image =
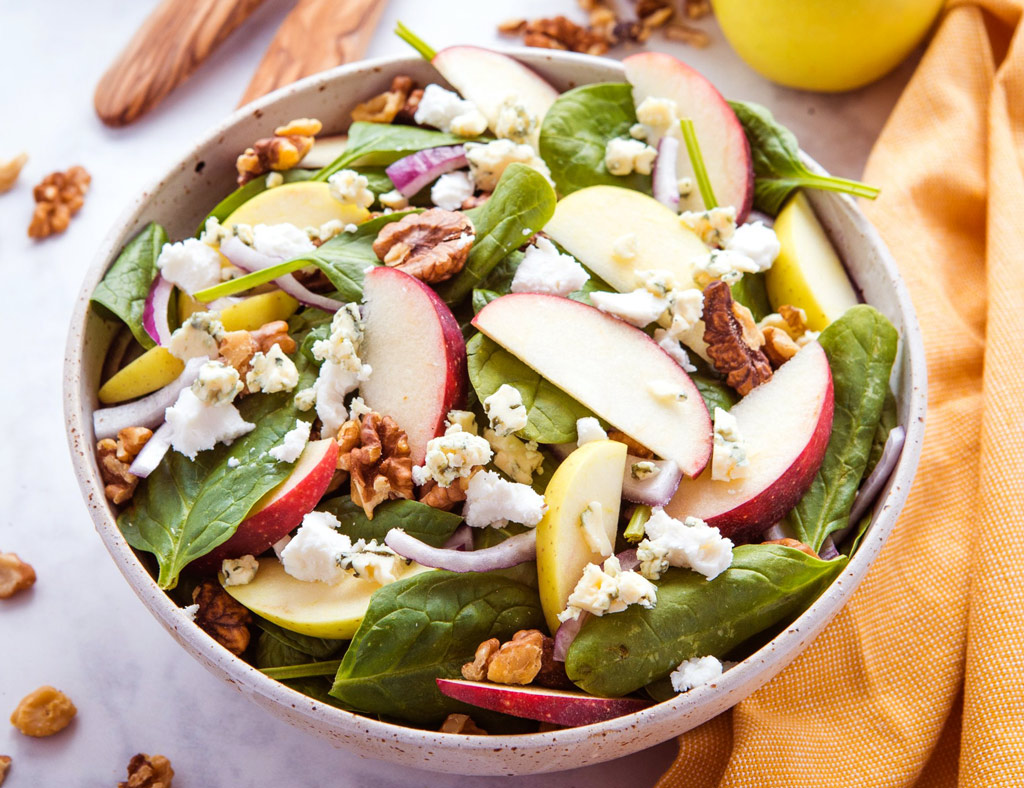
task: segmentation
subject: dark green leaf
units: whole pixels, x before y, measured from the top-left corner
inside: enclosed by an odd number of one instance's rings
[[[634,604],[625,611],[587,620],[569,650],[566,663],[567,674],[579,687],[596,696],[614,697],[631,693],[666,676],[684,660],[707,655],[722,657],[734,647],[778,621],[795,616],[809,604],[846,563],[845,557],[825,562],[793,548],[764,544],[735,547],[732,566],[712,581],[691,570],[671,569],[658,583],[657,604],[650,610]]]
[[[259,618],[256,623],[266,637],[293,651],[297,652],[303,656],[303,661],[328,659],[338,654],[345,646],[347,641],[319,638],[301,634],[287,630],[265,619]],[[260,668],[284,665],[299,664],[295,662],[280,662],[276,665],[258,664]]]
[[[887,389],[880,419],[872,443],[864,475],[866,476],[872,472],[880,459],[891,430],[897,426],[898,420],[898,408],[895,396],[891,389]]]
[[[318,171],[312,179],[325,182],[335,172],[358,165],[362,167],[388,165],[405,156],[420,150],[464,143],[467,139],[443,132],[411,126],[379,123],[355,122],[349,128],[347,146],[335,161]]]
[[[498,262],[487,276],[479,284],[480,289],[493,291],[503,295],[511,292],[511,285],[519,265],[525,256],[524,252],[517,249]]]
[[[747,273],[737,282],[730,287],[733,299],[749,309],[755,321],[760,321],[766,316],[774,311],[771,307],[767,293],[764,273]]]
[[[163,246],[168,240],[166,232],[159,224],[150,223],[126,245],[93,293],[91,301],[99,305],[123,321],[143,348],[151,348],[156,344],[143,327],[143,315],[146,299],[157,272],[156,262]]]
[[[416,501],[406,500],[390,501],[377,506],[372,520],[367,519],[361,506],[352,502],[349,496],[341,496],[320,502],[316,510],[332,513],[341,523],[340,530],[354,540],[361,539],[383,541],[389,530],[400,527],[412,536],[434,547],[442,546],[462,522],[462,516],[446,512]]]
[[[478,313],[485,306],[492,301],[502,296],[502,294],[492,290],[480,289],[474,289],[472,293],[472,306],[474,313]]]
[[[689,373],[690,376],[705,402],[710,414],[713,416],[715,406],[727,411],[739,400],[736,393],[705,361],[694,353],[690,353],[691,363],[697,368],[696,372]]]
[[[226,218],[244,203],[262,192],[267,190],[266,177],[262,176],[254,179],[233,191],[216,205],[197,230],[196,234],[197,238],[205,228],[206,220],[212,217],[223,223]],[[309,180],[313,177],[316,171],[312,170],[295,168],[280,173],[285,183],[289,183]]]

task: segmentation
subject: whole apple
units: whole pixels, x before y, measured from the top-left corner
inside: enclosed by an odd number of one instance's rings
[[[763,76],[785,86],[818,91],[838,92],[863,86],[883,76],[905,59],[926,33],[942,6],[942,0],[712,0],[713,8],[724,34],[740,57]]]

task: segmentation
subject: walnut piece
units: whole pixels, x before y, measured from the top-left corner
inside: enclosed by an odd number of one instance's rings
[[[464,714],[452,713],[445,720],[439,730],[441,732],[468,735],[487,735],[487,731],[477,726],[470,716]]]
[[[576,24],[563,15],[553,17],[536,19],[527,22],[517,33],[522,33],[525,46],[579,52],[594,55],[601,55],[608,52],[611,42],[603,32]]]
[[[24,166],[28,160],[28,155],[24,152],[10,159],[0,160],[0,194],[9,191],[15,184]]]
[[[489,662],[487,670],[487,679],[496,683],[514,685],[529,685],[541,671],[544,635],[538,630],[521,630],[515,634],[511,640],[503,644]]]
[[[249,148],[239,155],[236,161],[237,183],[241,186],[257,177],[272,171],[285,171],[295,167],[313,146],[315,135],[320,132],[322,125],[318,119],[299,118],[275,129],[275,136],[259,139]]]
[[[608,431],[608,439],[625,444],[630,455],[644,459],[653,459],[655,455],[653,452],[620,430],[614,429]]]
[[[472,195],[464,200],[460,206],[460,210],[464,211],[481,206],[489,200],[492,195],[492,192],[480,192],[482,193]]]
[[[736,301],[732,301],[732,308],[733,315],[741,328],[742,338],[745,344],[752,349],[760,349],[764,344],[765,340],[762,332],[754,319],[750,309]]]
[[[481,681],[485,680],[489,666],[500,646],[498,638],[490,638],[479,645],[476,650],[473,661],[462,666],[461,673],[466,680]]]
[[[792,538],[780,538],[782,539],[767,540],[762,544],[776,544],[797,549],[814,558],[819,558],[818,554],[808,545]]]
[[[0,755],[0,785],[3,784],[11,764],[12,758],[6,755]]]
[[[427,283],[433,284],[447,280],[461,271],[468,257],[474,236],[474,229],[470,219],[461,213],[435,208],[417,214],[410,214],[398,221],[386,224],[380,231],[372,247],[377,257],[387,265],[403,271]]]
[[[91,182],[91,176],[82,166],[74,166],[63,172],[55,172],[48,175],[34,188],[33,193],[36,205],[28,230],[28,235],[35,239],[42,239],[54,234],[63,233],[67,228],[71,219],[81,208],[84,202],[84,196]]]
[[[32,566],[20,559],[16,553],[0,553],[0,599],[10,598],[19,592],[29,589],[36,581],[36,575]]]
[[[46,737],[56,734],[68,726],[77,712],[76,707],[66,695],[48,684],[39,688],[23,698],[15,709],[10,718],[11,723],[23,734],[32,737]]]
[[[351,420],[342,425],[338,433],[339,451],[338,468],[351,474],[351,499],[362,507],[368,519],[372,519],[375,506],[389,499],[413,499],[412,460],[407,436],[391,417],[372,412],[362,416],[361,422]],[[354,445],[355,433],[352,424],[358,424],[358,445]]]
[[[420,489],[420,502],[443,511],[450,511],[456,504],[466,500],[466,491],[471,477],[460,477],[447,487],[442,487],[434,480],[428,480]]]
[[[120,430],[116,441],[108,438],[100,440],[97,444],[97,456],[107,498],[116,504],[123,504],[132,497],[139,481],[137,477],[130,473],[130,466],[139,452],[152,436],[152,431],[142,427],[133,427]]]
[[[279,345],[285,354],[294,353],[297,347],[295,340],[288,335],[288,324],[282,320],[267,323],[253,331],[241,330],[226,332],[218,343],[218,352],[223,359],[238,372],[243,385],[242,394],[249,393],[245,384],[246,376],[251,366],[251,361],[256,352],[268,353],[274,345]]]
[[[702,30],[680,22],[671,22],[664,26],[664,35],[667,40],[683,43],[698,48],[703,48],[709,45],[711,40],[708,34]]]
[[[174,775],[174,771],[168,759],[161,755],[150,755],[139,753],[132,757],[127,766],[128,780],[119,782],[118,788],[171,788]]]
[[[381,123],[393,123],[398,115],[405,107],[414,86],[412,79],[407,76],[400,76],[394,78],[388,91],[383,92],[356,106],[351,112],[351,120],[355,122],[359,121]]]
[[[544,636],[542,642],[541,668],[534,680],[535,684],[548,688],[573,690],[577,688],[568,677],[565,668],[565,662],[554,660],[554,641],[552,637]]]
[[[194,621],[215,640],[234,654],[240,655],[247,649],[250,639],[250,632],[248,625],[252,623],[253,617],[249,610],[233,599],[220,585],[216,580],[209,579],[204,581],[193,590],[193,602],[200,605]]]
[[[765,341],[763,350],[773,367],[776,369],[798,353],[799,347],[787,332],[777,327],[767,326],[762,331]]]
[[[708,346],[707,352],[716,370],[726,377],[726,382],[743,397],[757,386],[772,378],[772,368],[765,354],[759,349],[750,347],[744,339],[744,331],[733,309],[733,301],[729,285],[720,281],[713,281],[704,290],[704,305],[703,318],[706,326],[703,337]]]

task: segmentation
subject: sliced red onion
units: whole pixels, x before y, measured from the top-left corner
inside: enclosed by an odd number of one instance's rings
[[[679,140],[670,136],[663,136],[658,143],[657,154],[653,167],[652,178],[652,189],[654,198],[674,211],[678,210],[679,198],[679,192],[678,177],[676,168],[679,149]]]
[[[146,478],[160,463],[170,448],[172,428],[166,421],[153,434],[140,451],[129,468],[129,472],[140,478]]]
[[[467,166],[466,152],[463,145],[456,145],[421,150],[396,161],[384,170],[398,191],[408,198],[414,196],[425,186],[444,174]]]
[[[570,618],[560,624],[554,636],[553,659],[560,662],[565,662],[568,650],[572,643],[575,639],[586,620],[590,617],[590,613],[583,611],[574,619]]]
[[[402,529],[395,528],[390,530],[385,537],[385,544],[401,556],[425,566],[457,572],[482,572],[507,568],[535,559],[536,555],[536,531],[532,529],[524,533],[510,538],[492,547],[473,551],[466,551],[432,547],[408,534]]]
[[[621,571],[631,571],[640,567],[640,561],[638,557],[636,548],[631,548],[621,552],[615,557],[619,560]]]
[[[167,346],[170,341],[171,333],[168,321],[168,313],[170,298],[173,291],[173,284],[158,274],[152,284],[145,302],[143,316],[143,327],[156,344],[162,346]]]
[[[897,426],[891,430],[888,436],[881,455],[875,467],[862,484],[851,509],[849,520],[851,526],[855,525],[869,509],[882,491],[898,461],[905,441],[906,434],[903,426]]]
[[[175,403],[180,392],[186,387],[191,385],[198,376],[199,369],[208,359],[204,356],[187,361],[184,371],[177,378],[166,386],[141,399],[121,405],[94,411],[93,417],[95,439],[114,438],[121,429],[129,427],[142,427],[153,428],[163,423],[165,410]]]
[[[840,555],[833,541],[831,536],[828,536],[823,542],[821,547],[818,552],[819,558],[826,561],[832,560]]]
[[[289,274],[274,280],[278,287],[304,305],[309,306],[333,313],[337,311],[344,306],[343,302],[318,294],[314,293],[298,282],[293,275]]]
[[[284,258],[268,255],[252,248],[233,235],[221,242],[220,251],[231,263],[247,272],[253,272],[283,262]],[[273,280],[281,290],[296,298],[300,303],[334,313],[343,306],[342,302],[314,293],[297,281],[293,274],[286,274]]]
[[[765,541],[773,541],[791,537],[791,534],[784,529],[782,522],[780,522],[773,525],[764,531],[761,538]]]
[[[461,524],[442,546],[443,549],[454,550],[462,550],[471,551],[473,548],[473,542],[472,529],[467,524]]]
[[[671,500],[681,481],[682,473],[678,464],[671,460],[648,460],[630,455],[627,459],[623,479],[622,496],[626,501],[653,506],[664,506]],[[660,470],[654,475],[641,481],[633,478],[631,470],[633,464],[650,461]]]

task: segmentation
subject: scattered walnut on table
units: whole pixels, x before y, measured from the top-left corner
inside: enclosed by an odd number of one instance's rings
[[[5,755],[0,755],[0,785],[2,785],[10,768],[12,757]]]
[[[172,788],[172,782],[174,775],[174,771],[168,759],[161,755],[150,755],[139,753],[132,757],[127,766],[128,779],[119,783],[117,788]]]
[[[22,734],[32,737],[47,737],[58,733],[69,725],[77,712],[75,705],[65,694],[51,686],[46,685],[37,689],[22,699],[11,715],[10,721]]]
[[[254,621],[251,612],[231,597],[216,580],[207,579],[195,588],[192,595],[193,602],[199,605],[194,621],[215,640],[234,654],[241,655],[248,647],[251,635],[249,625]]]
[[[15,553],[0,553],[0,599],[10,598],[19,592],[29,589],[36,581],[36,574],[32,566],[24,561]]]
[[[24,166],[28,160],[28,155],[24,152],[14,157],[4,160],[0,160],[0,194],[9,191],[17,181],[20,174]]]
[[[720,281],[713,281],[704,290],[704,306],[703,317],[705,324],[704,341],[708,344],[707,352],[716,370],[726,377],[726,382],[743,397],[754,388],[772,378],[772,368],[766,356],[760,349],[751,347],[744,340],[744,331],[733,308],[733,301],[729,285]]]
[[[137,455],[152,436],[152,431],[142,427],[131,427],[120,430],[116,441],[108,438],[100,440],[97,444],[97,456],[102,478],[105,484],[104,490],[107,498],[116,504],[122,504],[131,499],[138,484],[138,478],[130,472],[129,468]]]
[[[794,548],[799,550],[814,558],[820,558],[817,553],[812,547],[793,538],[783,538],[764,541],[763,544],[774,544]]]
[[[74,166],[63,172],[55,172],[48,175],[34,188],[33,193],[36,205],[28,230],[28,235],[36,240],[64,232],[67,228],[71,219],[81,208],[84,203],[84,196],[91,182],[91,176],[82,166]]]
[[[489,665],[500,647],[500,641],[496,638],[490,638],[479,645],[475,652],[473,661],[462,665],[461,672],[465,679],[475,681],[482,681],[486,679]]]
[[[388,223],[382,228],[373,244],[373,251],[381,261],[430,284],[447,280],[461,271],[468,257],[474,236],[474,229],[471,221],[462,213],[435,208],[417,214],[410,214],[395,222]]]
[[[444,722],[439,729],[440,732],[468,735],[487,735],[487,731],[476,725],[472,718],[465,714],[453,713],[448,715]]]
[[[240,187],[255,178],[273,171],[286,171],[295,167],[313,146],[315,135],[321,131],[322,125],[318,119],[300,118],[276,128],[273,137],[259,139],[236,159],[237,182]]]
[[[342,425],[338,433],[339,451],[338,467],[351,475],[351,499],[361,505],[368,519],[372,519],[374,510],[378,504],[388,500],[413,498],[412,462],[407,435],[391,417],[372,412],[362,416],[361,421],[351,420]],[[353,424],[359,428],[357,435]]]
[[[393,123],[398,115],[405,109],[410,95],[414,89],[414,82],[409,76],[399,75],[394,78],[388,91],[383,92],[356,106],[351,113],[351,121],[358,122]]]

